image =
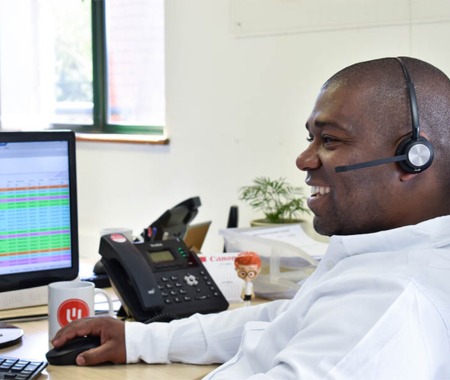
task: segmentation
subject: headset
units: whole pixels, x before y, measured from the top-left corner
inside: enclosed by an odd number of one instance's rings
[[[425,170],[432,164],[434,156],[434,150],[432,144],[426,139],[420,136],[420,130],[418,106],[416,96],[415,88],[406,65],[402,59],[398,57],[396,58],[402,68],[406,82],[409,98],[412,123],[412,132],[411,137],[407,137],[401,141],[396,150],[395,156],[375,160],[351,165],[341,166],[335,167],[335,172],[340,173],[384,164],[388,163],[397,162],[405,172],[417,174]]]

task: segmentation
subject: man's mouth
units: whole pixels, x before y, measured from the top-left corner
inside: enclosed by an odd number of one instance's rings
[[[311,196],[313,197],[326,195],[326,194],[330,193],[331,189],[330,187],[320,186],[312,186],[311,189]]]

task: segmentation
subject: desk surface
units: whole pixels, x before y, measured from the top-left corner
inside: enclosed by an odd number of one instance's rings
[[[83,379],[102,380],[109,379],[113,380],[117,379],[137,379],[150,378],[155,380],[186,379],[191,380],[200,379],[214,369],[215,365],[201,366],[175,363],[166,365],[150,365],[142,363],[143,364],[115,365],[105,365],[93,367],[63,366],[55,366],[49,365],[39,378],[41,380],[49,379],[54,380],[76,380]],[[6,356],[11,356],[36,360],[45,360],[45,355],[48,350],[48,322],[46,318],[41,320],[26,322],[14,322],[13,324],[25,330],[22,342],[14,346],[0,349],[0,354]],[[46,307],[32,308],[39,313],[46,313]],[[0,312],[0,317],[9,317],[7,312]]]

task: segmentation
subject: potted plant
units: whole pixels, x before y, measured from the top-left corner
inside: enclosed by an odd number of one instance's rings
[[[261,211],[264,215],[264,219],[255,220],[251,222],[252,226],[268,224],[294,223],[298,223],[302,222],[301,214],[309,214],[310,210],[305,206],[305,198],[302,194],[302,188],[295,187],[288,183],[285,178],[280,178],[273,180],[267,177],[258,177],[253,180],[253,184],[249,186],[244,186],[239,189],[239,199],[247,203],[257,211]]]

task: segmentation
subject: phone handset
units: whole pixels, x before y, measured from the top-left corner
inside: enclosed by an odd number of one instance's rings
[[[102,236],[99,251],[102,257],[102,261],[109,276],[113,287],[117,288],[117,293],[123,297],[122,304],[130,309],[127,313],[131,315],[131,309],[135,314],[137,309],[144,313],[151,311],[156,311],[163,308],[164,302],[160,292],[155,278],[142,254],[131,241],[121,234],[116,233]]]

